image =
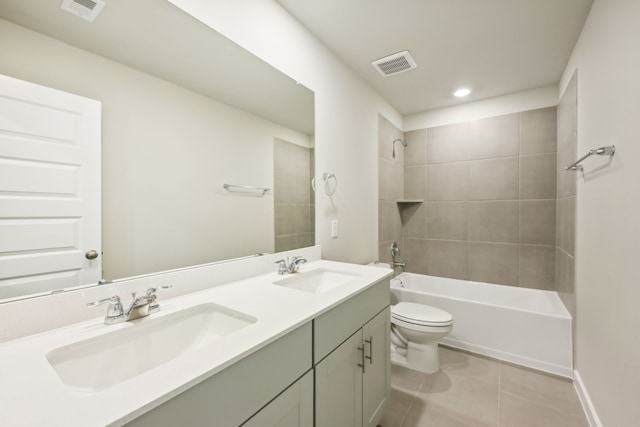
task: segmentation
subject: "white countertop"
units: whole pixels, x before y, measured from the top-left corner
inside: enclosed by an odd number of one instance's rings
[[[320,268],[328,268],[358,275],[352,280],[325,293],[315,294],[273,285],[272,282],[284,278],[274,272],[215,287],[164,301],[159,294],[160,311],[146,318],[114,325],[104,325],[102,317],[0,344],[0,425],[16,427],[61,426],[67,427],[112,426],[123,425],[288,333],[391,274],[391,270],[322,260],[301,265],[300,273]],[[256,322],[207,346],[184,355],[100,392],[82,395],[74,392],[63,383],[47,360],[46,355],[57,348],[115,331],[135,327],[139,324],[203,303],[215,303],[258,318]]]

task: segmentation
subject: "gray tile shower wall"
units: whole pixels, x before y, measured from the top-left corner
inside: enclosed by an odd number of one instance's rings
[[[314,244],[315,227],[314,196],[310,180],[313,175],[314,156],[313,149],[304,147],[276,138],[274,142],[274,207],[275,251],[277,252],[310,246]]]
[[[409,143],[404,152],[404,198],[425,199],[422,204],[410,205],[402,209],[402,260],[407,263],[407,271],[438,276],[550,290],[555,289],[556,273],[557,222],[569,228],[571,208],[568,203],[558,204],[560,185],[557,179],[559,159],[557,138],[559,134],[556,107],[535,110],[409,132],[405,135]],[[389,211],[379,218],[388,221]],[[381,240],[381,256],[384,245]]]
[[[578,158],[577,147],[577,75],[574,74],[565,90],[558,107],[557,168],[557,192],[556,251],[555,255],[556,261],[555,286],[559,296],[574,319],[573,326],[575,331],[576,308],[575,279],[575,229],[577,182],[577,171],[564,171],[565,167],[571,164]]]
[[[405,175],[404,164],[405,152],[411,144],[406,148],[399,143],[395,143],[395,158],[393,139],[404,139],[405,135],[383,116],[379,116],[378,125],[378,224],[379,259],[382,262],[391,262],[390,247],[393,240],[401,245],[402,237],[402,222],[401,213],[396,201],[404,198],[405,191],[404,187]],[[416,173],[408,173],[416,183],[411,190],[417,195],[421,192],[421,171],[416,169]],[[410,149],[416,160],[425,156],[420,153],[421,148],[418,143]]]

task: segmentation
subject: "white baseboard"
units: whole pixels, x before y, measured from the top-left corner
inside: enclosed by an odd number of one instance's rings
[[[586,416],[589,423],[590,427],[602,427],[602,424],[599,418],[584,384],[578,371],[574,369],[574,386],[576,390]]]

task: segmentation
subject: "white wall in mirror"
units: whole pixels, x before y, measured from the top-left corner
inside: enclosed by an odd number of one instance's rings
[[[4,20],[0,20],[0,43],[3,58],[0,73],[99,100],[103,108],[103,258],[104,277],[110,279],[126,277],[274,250],[273,193],[268,193],[263,197],[248,197],[230,193],[222,188],[224,183],[273,187],[273,137],[308,147],[313,143],[311,136],[258,117],[150,75],[60,42]]]

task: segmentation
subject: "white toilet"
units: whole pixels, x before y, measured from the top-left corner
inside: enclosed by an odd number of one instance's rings
[[[391,307],[391,363],[426,373],[433,373],[438,371],[440,364],[439,359],[438,340],[447,335],[453,328],[453,318],[451,314],[443,310],[427,305],[408,302],[400,302]]]

